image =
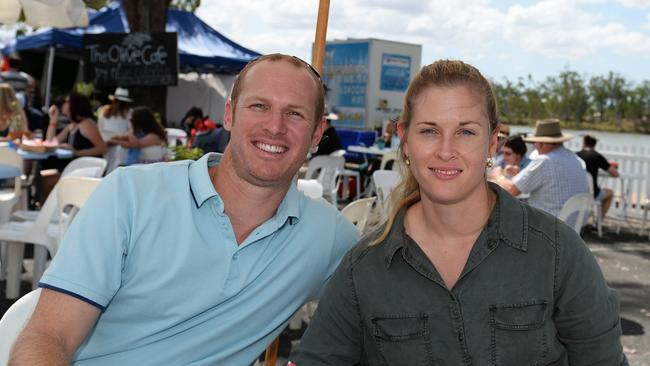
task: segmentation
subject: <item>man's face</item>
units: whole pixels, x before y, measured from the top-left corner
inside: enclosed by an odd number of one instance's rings
[[[317,94],[315,82],[307,69],[300,68],[284,60],[277,61],[262,61],[249,70],[242,82],[241,92],[234,107],[229,100],[226,104],[224,127],[232,132],[229,148],[237,175],[251,184],[259,186],[271,186],[284,183],[289,183],[304,161],[310,146],[318,146],[325,124],[323,119],[314,121]]]

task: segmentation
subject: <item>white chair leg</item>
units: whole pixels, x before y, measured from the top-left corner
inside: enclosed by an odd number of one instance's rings
[[[7,268],[6,291],[6,299],[16,299],[20,297],[20,287],[22,266],[24,251],[24,243],[7,242]]]
[[[46,268],[46,264],[48,252],[47,248],[43,246],[39,245],[34,245],[34,264],[32,282],[32,289],[34,290],[38,288],[38,284],[42,275]]]
[[[7,261],[7,250],[6,243],[1,241],[0,246],[0,280],[5,280],[6,278],[6,274],[5,276],[6,271]]]

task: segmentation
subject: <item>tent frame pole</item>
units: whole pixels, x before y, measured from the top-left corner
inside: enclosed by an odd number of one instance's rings
[[[51,93],[52,74],[53,70],[53,66],[55,54],[55,46],[50,46],[48,50],[48,59],[46,79],[46,83],[45,96],[44,100],[43,109],[48,109],[50,105]]]

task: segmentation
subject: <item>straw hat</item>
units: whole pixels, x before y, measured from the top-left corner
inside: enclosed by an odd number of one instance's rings
[[[525,136],[523,141],[530,142],[555,143],[560,143],[572,139],[574,135],[566,134],[562,133],[559,121],[555,119],[547,120],[537,121],[536,124],[534,134]]]
[[[327,119],[328,120],[337,120],[339,119],[339,115],[335,113],[330,110],[329,106],[325,105],[323,117]]]
[[[109,95],[108,97],[111,101],[116,100],[122,101],[125,102],[133,102],[133,99],[130,98],[128,89],[117,87],[113,95]]]
[[[507,125],[501,123],[500,122],[499,127],[498,137],[502,138],[506,138],[509,137],[510,133],[510,127]]]

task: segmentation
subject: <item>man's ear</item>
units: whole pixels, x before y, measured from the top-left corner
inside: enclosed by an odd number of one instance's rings
[[[318,146],[324,132],[327,126],[326,119],[324,116],[322,119],[318,121],[316,125],[312,136],[311,145],[310,145],[312,148]]]
[[[234,110],[231,99],[227,99],[225,106],[223,122],[224,127],[227,131],[231,131],[233,122],[233,116]]]

